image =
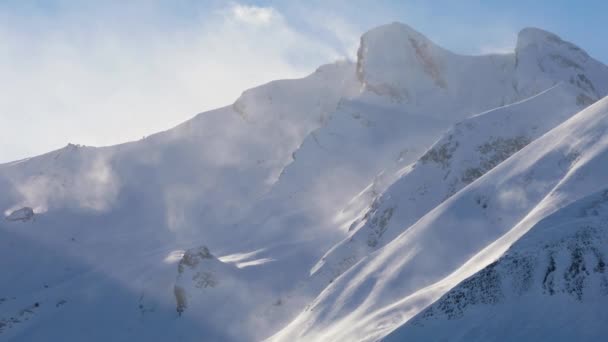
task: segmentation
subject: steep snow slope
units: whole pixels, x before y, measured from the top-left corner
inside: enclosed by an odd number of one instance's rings
[[[480,113],[485,108],[490,109],[524,99],[546,90],[560,82],[568,83],[578,90],[576,103],[585,107],[608,93],[607,67],[591,58],[583,50],[551,33],[535,28],[526,28],[519,33],[517,46],[513,54],[496,55],[472,57],[455,55],[435,45],[419,33],[402,24],[394,23],[370,31],[362,36],[356,73],[367,91],[364,97],[374,103],[374,94],[383,94],[396,103],[414,113],[423,113],[426,118],[437,114],[446,117],[460,113]],[[367,189],[351,200],[341,216],[350,217],[356,216],[372,202],[376,196],[397,178],[397,171],[414,161],[426,147],[421,150],[415,146],[404,145],[395,159],[383,165],[384,171],[376,176]],[[417,70],[412,70],[411,65],[418,65]],[[410,92],[415,92],[417,96],[411,96]]]
[[[483,268],[503,253],[506,249],[532,226],[551,213],[608,185],[606,157],[608,153],[608,139],[605,132],[608,127],[608,98],[605,98],[532,143],[428,213],[391,242],[351,268],[327,287],[308,309],[274,337],[275,341],[296,338],[303,340],[373,340],[381,337],[416,314],[462,280]]]
[[[64,308],[64,315],[34,316],[29,321],[4,332],[4,337],[17,330],[16,339],[29,340],[35,332],[57,340],[74,333],[74,340],[115,340],[130,337],[171,340],[182,333],[189,339],[215,332],[224,339],[234,338],[247,330],[255,334],[256,330],[246,326],[249,307],[259,300],[271,303],[275,296],[259,294],[255,299],[247,298],[248,291],[233,291],[234,305],[219,305],[214,315],[192,314],[169,326],[157,323],[176,319],[176,304],[174,293],[180,251],[202,245],[211,246],[211,251],[237,248],[242,241],[226,227],[259,196],[269,189],[282,169],[291,159],[291,154],[310,131],[322,125],[341,99],[359,91],[352,64],[346,62],[322,67],[306,79],[278,81],[247,91],[233,106],[202,114],[171,130],[154,135],[140,141],[106,148],[79,147],[75,145],[28,160],[0,166],[0,205],[7,218],[15,218],[21,207],[31,207],[35,213],[29,222],[0,221],[0,233],[10,248],[4,250],[3,285],[0,297],[17,298],[14,305],[24,307],[47,296],[59,296],[72,304]],[[230,329],[222,325],[222,319],[235,311],[243,315]],[[141,316],[138,308],[141,296],[157,309]],[[113,301],[86,302],[90,291]],[[117,327],[143,327],[148,325],[150,331],[135,329],[129,333]],[[247,285],[253,274],[245,274],[239,286]],[[12,317],[13,311],[3,308],[1,317]],[[104,330],[105,334],[92,335],[95,330]],[[24,270],[36,270],[25,277]],[[90,330],[75,327],[92,325]],[[56,265],[46,269],[38,265]],[[99,323],[102,316],[112,316]],[[32,256],[23,258],[26,251]],[[191,307],[198,302],[193,298]]]
[[[175,128],[132,143],[103,148],[69,146],[61,150],[19,162],[0,165],[0,207],[8,218],[20,218],[0,222],[4,284],[0,284],[0,297],[11,298],[10,304],[0,304],[0,319],[20,316],[18,324],[6,325],[0,338],[78,340],[200,340],[200,336],[213,340],[256,340],[270,335],[318,294],[308,279],[310,268],[329,247],[344,238],[347,228],[374,196],[356,196],[388,165],[406,165],[414,161],[449,126],[472,115],[527,98],[561,82],[575,90],[578,103],[585,106],[607,92],[608,70],[573,46],[539,30],[521,31],[519,48],[513,54],[471,57],[455,55],[437,46],[405,24],[389,24],[363,35],[357,65],[346,62],[324,66],[305,79],[273,82],[245,92],[233,105],[203,114]],[[194,268],[181,267],[194,257],[199,261]],[[389,184],[396,175],[389,175],[382,184]],[[561,56],[547,59],[546,54]]]
[[[358,60],[358,75],[364,86],[364,93],[357,98],[343,101],[324,127],[312,133],[294,154],[294,161],[286,167],[274,187],[233,230],[253,243],[246,250],[264,250],[257,256],[274,261],[256,270],[258,278],[266,277],[276,289],[284,311],[298,311],[307,298],[316,293],[338,273],[333,269],[327,274],[309,281],[303,277],[324,250],[329,232],[336,232],[335,227],[342,227],[344,232],[360,214],[361,210],[369,205],[374,196],[360,196],[354,201],[350,201],[375,177],[373,191],[382,191],[384,184],[389,184],[398,175],[385,173],[380,182],[376,174],[387,165],[406,165],[413,161],[435,140],[439,133],[458,120],[530,94],[535,94],[536,89],[517,90],[512,83],[528,84],[536,78],[546,79],[546,84],[565,83],[537,104],[558,108],[543,118],[545,111],[531,113],[533,106],[524,107],[519,115],[523,126],[525,116],[531,116],[534,122],[520,130],[529,130],[531,140],[593,101],[597,95],[574,83],[570,83],[568,66],[556,73],[519,75],[516,69],[516,55],[470,57],[455,55],[438,47],[416,31],[402,24],[391,24],[373,30],[363,36]],[[431,82],[427,91],[411,98],[393,96],[392,92],[378,92],[366,79],[366,75],[372,75],[384,68],[409,74],[419,73],[412,85],[417,87],[431,76],[425,72],[424,52],[417,48],[421,45],[436,52],[433,57],[444,65],[441,75],[451,84],[456,85],[454,89],[443,87]],[[282,274],[298,284],[294,293],[273,280],[280,266]],[[584,72],[596,72],[608,76],[605,66],[590,60]],[[340,261],[340,272],[352,264],[354,259],[346,257]],[[511,136],[505,131],[504,139],[518,139],[516,128]],[[521,52],[522,58],[538,57],[532,52]],[[285,244],[294,240],[294,234],[298,235],[297,244]],[[497,144],[490,137],[486,137],[488,144]],[[538,44],[548,44],[542,35]],[[526,39],[527,33],[523,30],[521,39]],[[395,62],[385,63],[385,58],[390,58]],[[605,88],[604,78],[598,82]],[[382,62],[373,62],[380,57]],[[451,184],[456,188],[462,184]]]
[[[608,332],[608,328],[604,323],[608,318],[605,308],[608,303],[608,278],[606,274],[606,258],[608,254],[608,192],[604,190],[578,200],[537,223],[499,259],[456,286],[436,302],[389,335],[384,341],[445,341],[510,341],[514,340],[591,341],[602,340]]]
[[[563,82],[562,89],[553,91],[552,95],[543,97],[545,102],[522,107],[518,122],[513,124],[514,130],[530,129],[530,133],[506,131],[489,136],[480,128],[479,144],[469,148],[479,150],[470,152],[465,146],[455,158],[473,158],[448,177],[452,166],[438,160],[454,152],[446,149],[456,149],[457,142],[441,142],[419,164],[441,162],[441,167],[447,171],[442,176],[436,171],[419,168],[411,175],[407,175],[411,189],[394,192],[408,193],[417,192],[422,198],[418,200],[414,194],[409,205],[412,214],[398,213],[407,217],[405,221],[399,219],[390,221],[406,227],[463,186],[469,183],[529,142],[577,111],[594,102],[608,91],[606,67],[590,58],[584,51],[552,34],[538,29],[525,29],[520,32],[515,55],[469,57],[455,55],[436,46],[419,33],[399,24],[392,24],[371,31],[363,36],[359,52],[358,75],[369,93],[387,95],[409,109],[413,103],[421,107],[410,111],[417,113],[426,113],[424,118],[446,112],[445,116],[455,115],[468,105],[474,114],[484,107],[474,104],[486,101],[500,101],[501,105],[523,96],[529,96]],[[324,271],[326,280],[331,280],[353,264],[363,255],[383,245],[378,239],[378,221],[385,221],[398,197],[381,208],[364,209],[371,203],[378,207],[385,197],[374,203],[375,198],[404,171],[394,172],[400,164],[402,168],[421,154],[420,146],[409,141],[401,143],[402,149],[393,152],[395,163],[385,162],[389,167],[370,184],[366,190],[351,200],[340,217],[349,222],[358,217],[350,229],[354,229],[370,218],[370,225],[356,233],[357,237],[349,237],[329,252],[339,254]],[[399,126],[406,130],[415,125],[422,126],[425,121],[418,119],[414,125],[405,122]],[[327,260],[335,257],[327,255],[313,270],[316,274]],[[396,232],[384,241],[389,241],[400,231],[383,226],[380,231]],[[368,246],[353,246],[351,240],[359,240]],[[378,54],[374,51],[388,50],[392,47],[393,54]],[[407,65],[421,64],[420,68],[411,71]],[[491,150],[503,148],[510,143],[512,148],[499,152]],[[400,133],[406,135],[417,134],[415,130]],[[428,178],[419,185],[419,175]],[[468,155],[468,153],[490,155],[478,157]],[[424,101],[432,93],[435,100]],[[550,112],[545,119],[542,112]],[[494,94],[505,95],[497,99]],[[526,124],[529,115],[532,122]],[[386,197],[395,195],[387,192]]]
[[[20,162],[0,166],[0,177],[4,195],[0,200],[1,207],[8,212],[25,205],[32,207],[38,213],[64,208],[97,212],[129,206],[133,209],[134,202],[160,207],[167,211],[164,220],[172,231],[189,231],[189,221],[209,225],[208,229],[235,219],[244,207],[265,192],[276,179],[283,167],[290,162],[292,153],[309,133],[322,125],[325,118],[333,112],[341,99],[358,93],[359,86],[353,75],[353,64],[345,62],[322,67],[305,79],[276,81],[245,92],[232,106],[201,114],[176,128],[149,137],[137,142],[103,148],[80,147],[75,145],[38,157]],[[215,239],[222,235],[209,233],[208,239]],[[192,211],[206,213],[194,217]]]
[[[515,66],[518,59],[541,58],[533,51],[518,51],[514,54],[472,57],[455,55],[436,46],[422,35],[405,25],[396,23],[374,29],[363,36],[359,53],[358,75],[364,86],[364,93],[353,99],[343,101],[324,127],[308,136],[293,156],[295,160],[284,169],[277,183],[246,216],[241,228],[257,236],[260,232],[251,226],[274,227],[271,237],[276,238],[275,231],[287,231],[283,227],[305,222],[305,226],[324,226],[323,222],[346,227],[359,215],[360,210],[368,206],[371,199],[367,196],[340,214],[335,214],[354,197],[387,165],[398,160],[398,165],[406,165],[414,161],[450,125],[467,117],[517,100],[523,100],[560,82],[570,83],[570,74],[577,71],[565,66],[554,73],[539,72],[523,74]],[[412,83],[412,87],[422,87],[432,76],[425,71],[425,50],[432,51],[431,57],[443,66],[441,74],[448,84],[454,84],[454,88],[442,87],[432,82],[428,84],[428,89],[411,99],[390,95],[395,91],[377,92],[378,86],[367,78],[377,81],[386,77],[385,83],[390,85],[396,74]],[[608,89],[608,68],[590,59],[579,72],[602,75],[594,88],[605,94]],[[585,107],[597,99],[597,95],[573,82],[570,88],[575,94],[577,105]],[[548,87],[520,91],[513,85],[537,82],[541,78]],[[521,40],[529,40],[530,30],[523,30]],[[540,35],[538,44],[551,45]],[[311,229],[294,227],[292,230],[317,232]],[[383,181],[389,185],[395,178],[391,175]],[[558,40],[555,44],[569,44]],[[567,57],[570,50],[564,50]],[[252,246],[252,250],[261,246]]]
[[[313,269],[315,276],[330,281],[364,257],[392,240],[426,213],[481,176],[538,137],[585,107],[577,101],[579,91],[568,84],[560,84],[542,93],[522,102],[499,108],[465,120],[459,123],[446,132],[418,161],[400,170],[401,177],[376,199],[362,217],[351,225],[352,234],[331,249]]]

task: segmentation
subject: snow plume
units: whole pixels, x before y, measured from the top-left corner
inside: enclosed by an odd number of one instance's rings
[[[75,164],[65,164],[59,168],[49,168],[49,172],[41,172],[37,174],[28,175],[22,180],[15,180],[14,185],[22,201],[8,211],[24,206],[31,206],[36,213],[46,212],[50,207],[64,207],[97,211],[103,211],[108,209],[116,197],[120,188],[120,183],[107,156],[96,153],[88,155],[84,158],[76,158]],[[61,154],[78,154],[77,147],[71,145],[57,153],[57,159],[61,159]],[[66,157],[72,159],[74,155]]]

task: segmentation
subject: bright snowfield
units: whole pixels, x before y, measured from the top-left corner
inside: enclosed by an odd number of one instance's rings
[[[305,79],[276,81],[247,91],[232,105],[199,115],[179,126],[135,142],[101,148],[72,145],[41,156],[0,165],[0,208],[6,218],[0,221],[0,341],[261,341],[364,341],[397,338],[486,340],[496,334],[535,338],[573,324],[563,332],[592,340],[607,332],[599,308],[606,302],[603,273],[604,238],[602,205],[580,217],[578,208],[599,201],[595,192],[608,186],[604,133],[608,118],[608,69],[571,43],[541,29],[522,29],[513,54],[462,57],[446,51],[406,25],[395,23],[371,30],[362,36],[357,61],[324,65]],[[544,321],[522,331],[506,326],[517,312],[517,322],[546,320],[547,312],[529,310],[523,305],[542,305],[560,313],[555,322]],[[492,325],[482,322],[489,314],[498,319]],[[571,266],[580,269],[566,279]]]
[[[324,290],[311,306],[277,336],[279,340],[299,335],[321,340],[376,340],[408,320],[457,284],[497,259],[507,248],[539,221],[578,199],[598,191],[608,180],[608,165],[605,161],[608,154],[608,98],[605,98],[535,141],[425,215],[382,249],[374,253],[351,268]],[[482,340],[489,335],[503,333],[498,324],[493,331],[474,332],[464,340],[478,338]],[[595,336],[594,340],[606,332],[595,323],[596,330],[586,333]],[[588,321],[591,325],[599,313],[589,306]],[[562,313],[575,323],[580,316],[572,311],[573,316]],[[527,317],[531,320],[547,319],[546,315]],[[592,301],[608,301],[605,297],[593,297]],[[476,302],[476,298],[457,299],[456,300]],[[564,276],[564,272],[554,274],[555,278]],[[562,323],[557,323],[553,328],[558,329]],[[591,261],[587,268],[592,269]]]
[[[460,341],[555,341],[602,340],[605,335],[608,313],[605,309],[608,302],[608,272],[606,268],[606,257],[608,253],[608,190],[601,191],[584,197],[550,215],[535,225],[496,262],[489,265],[451,290],[434,304],[388,336],[385,341],[421,341],[425,340]]]

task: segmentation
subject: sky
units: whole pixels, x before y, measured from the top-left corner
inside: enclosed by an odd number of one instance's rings
[[[441,0],[430,1],[350,0],[266,1],[172,0],[92,1],[82,0],[0,0],[0,93],[0,164],[61,148],[69,143],[103,146],[139,139],[147,135],[170,128],[201,112],[231,104],[244,90],[275,79],[303,77],[320,65],[340,59],[354,59],[360,35],[375,26],[396,21],[407,23],[437,43],[455,52],[465,54],[499,53],[512,51],[519,29],[530,26],[543,28],[577,44],[602,62],[608,63],[608,46],[606,42],[608,2],[590,0],[583,2],[560,0],[521,1]]]

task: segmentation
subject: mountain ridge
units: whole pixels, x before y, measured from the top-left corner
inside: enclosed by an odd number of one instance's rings
[[[328,341],[341,339],[376,340],[410,318],[469,275],[473,274],[500,256],[507,248],[540,219],[585,194],[595,192],[597,183],[604,184],[602,156],[605,151],[605,141],[602,137],[606,124],[605,114],[608,98],[604,98],[538,139],[434,209],[385,247],[355,265],[325,289],[308,310],[304,312],[282,332],[276,336],[276,340],[288,339],[295,334],[302,340],[321,338]],[[545,175],[532,177],[536,170],[545,170]],[[430,280],[437,273],[438,283]],[[445,272],[446,264],[454,266]],[[457,254],[464,265],[455,260]],[[458,234],[449,234],[457,228]],[[480,210],[484,215],[476,215]]]

